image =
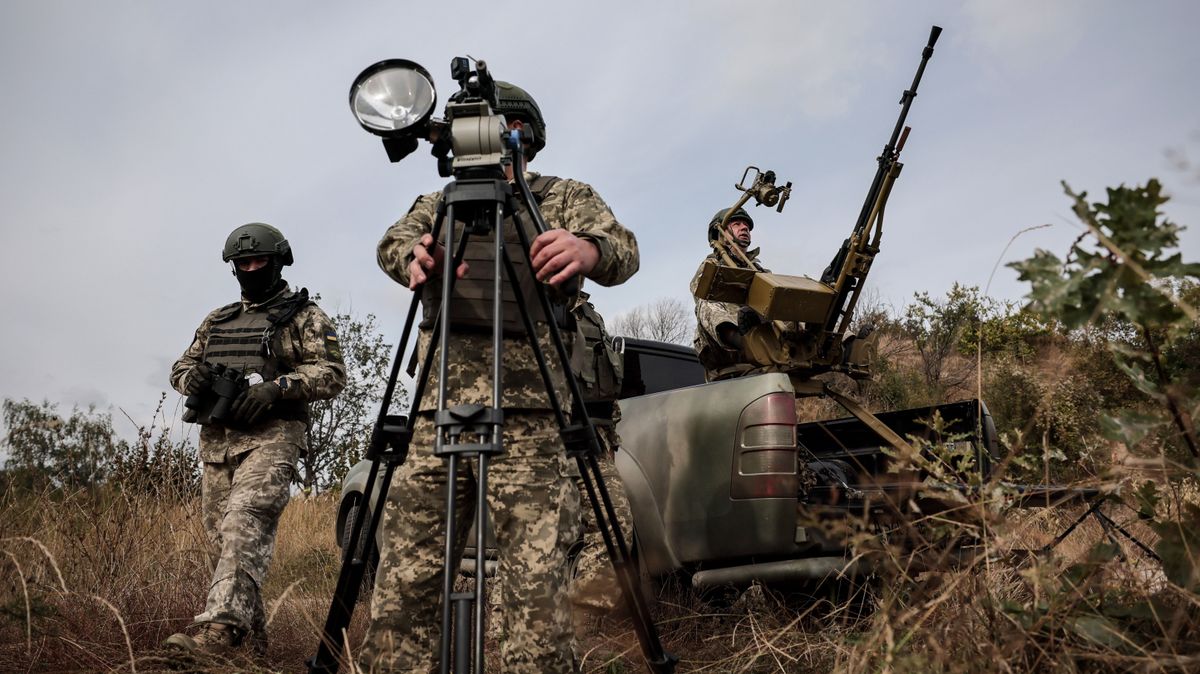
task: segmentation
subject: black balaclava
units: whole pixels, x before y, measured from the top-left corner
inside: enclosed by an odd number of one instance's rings
[[[278,255],[271,255],[267,265],[254,271],[244,271],[238,268],[235,260],[234,273],[241,287],[243,297],[253,303],[259,303],[269,298],[279,291],[284,283],[281,277],[282,266]]]

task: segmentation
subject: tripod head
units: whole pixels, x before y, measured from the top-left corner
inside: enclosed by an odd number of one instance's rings
[[[459,90],[451,95],[441,119],[432,116],[437,101],[436,88],[428,71],[414,62],[402,59],[384,60],[370,66],[356,77],[350,89],[350,104],[353,113],[364,130],[381,137],[390,161],[398,162],[413,152],[422,138],[432,144],[431,152],[438,160],[438,172],[442,177],[494,179],[505,175],[505,168],[513,165],[514,156],[507,141],[510,134],[506,117],[495,111],[500,108],[496,82],[484,60],[476,60],[472,70],[470,57],[454,57],[451,62],[451,75],[458,82]],[[537,145],[532,124],[521,134],[524,141]]]

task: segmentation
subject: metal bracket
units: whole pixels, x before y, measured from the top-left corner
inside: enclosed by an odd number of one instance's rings
[[[434,423],[440,435],[447,441],[436,443],[434,454],[438,456],[469,453],[488,454],[503,454],[503,443],[498,440],[494,442],[461,443],[457,440],[465,433],[487,438],[495,437],[494,430],[503,427],[504,414],[502,409],[487,407],[477,404],[464,404],[437,411],[434,417]]]
[[[834,400],[866,425],[886,442],[902,453],[906,453],[911,456],[916,453],[912,446],[865,408],[852,399],[835,391],[826,384],[823,388],[823,393]]]

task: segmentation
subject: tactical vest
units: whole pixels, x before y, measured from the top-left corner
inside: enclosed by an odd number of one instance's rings
[[[492,297],[494,282],[495,230],[483,235],[471,235],[464,252],[464,259],[469,265],[469,274],[464,278],[455,280],[449,313],[452,331],[491,331],[493,321]],[[516,290],[505,274],[502,286],[503,333],[507,336],[523,336],[525,332],[515,294],[519,291],[534,323],[547,321],[538,298],[536,281],[529,267],[513,218],[508,216],[503,223],[504,247],[516,273],[517,285]],[[433,325],[442,294],[442,275],[431,275],[424,285],[421,294],[423,317],[420,327],[429,330]],[[551,176],[539,176],[529,183],[536,202],[540,205],[553,185],[561,179]],[[531,243],[537,235],[531,216],[524,205],[519,204],[519,214],[528,239]],[[454,223],[456,240],[460,240],[464,227],[462,223]]]
[[[277,357],[277,331],[289,323],[300,310],[312,303],[305,288],[255,312],[244,311],[240,301],[221,308],[213,318],[202,356],[203,361],[239,370],[246,376],[257,372],[266,382],[293,371]],[[280,400],[272,405],[271,412],[275,418],[307,420],[307,404],[299,400]]]

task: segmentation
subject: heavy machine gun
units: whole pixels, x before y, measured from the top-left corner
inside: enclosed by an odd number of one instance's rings
[[[776,173],[748,167],[736,187],[742,193],[710,239],[717,261],[706,261],[694,290],[697,298],[743,305],[739,320],[743,355],[754,372],[788,372],[798,386],[819,374],[836,370],[857,379],[870,377],[868,354],[869,328],[858,335],[849,329],[853,314],[872,264],[880,249],[884,212],[891,190],[903,167],[898,158],[911,129],[904,124],[941,28],[933,26],[913,81],[900,98],[901,112],[891,135],[878,160],[878,167],[853,230],[818,281],[808,277],[769,273],[747,256],[730,236],[726,226],[733,212],[753,198],[757,205],[775,206],[780,213],[790,194],[791,182],[780,188],[775,186]],[[813,393],[822,393],[822,387],[815,387]],[[753,170],[753,181],[745,185]]]
[[[927,63],[942,29],[934,25],[910,88],[904,91],[900,101],[901,112],[888,142],[877,159],[878,168],[850,237],[845,240],[838,252],[822,275],[821,282],[831,287],[835,294],[823,326],[824,336],[822,351],[828,354],[833,348],[833,344],[845,335],[874,257],[879,251],[885,207],[893,186],[903,167],[898,159],[911,129],[904,124]]]

